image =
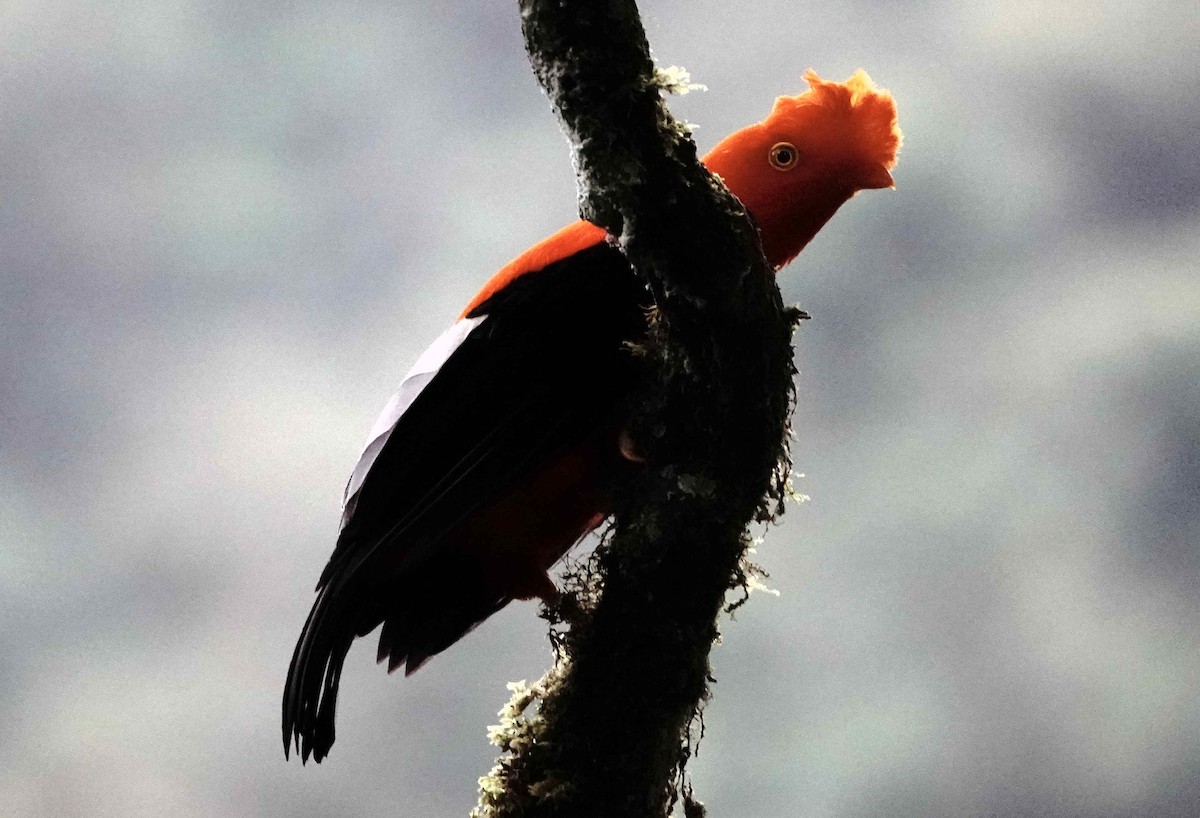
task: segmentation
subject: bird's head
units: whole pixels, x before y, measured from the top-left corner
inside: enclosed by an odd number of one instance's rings
[[[895,187],[890,171],[895,166],[902,136],[898,124],[895,104],[890,92],[876,87],[864,70],[859,70],[844,82],[824,81],[811,69],[803,75],[810,88],[799,95],[778,97],[768,118],[726,137],[703,159],[706,166],[718,175],[757,220],[768,260],[778,268],[795,257],[842,204],[860,190]]]

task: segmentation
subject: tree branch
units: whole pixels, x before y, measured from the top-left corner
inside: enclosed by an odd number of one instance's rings
[[[508,753],[481,782],[480,816],[665,816],[675,801],[690,750],[690,725],[708,694],[709,650],[717,635],[716,620],[728,589],[746,581],[743,565],[750,522],[771,518],[781,510],[788,464],[785,444],[793,373],[790,339],[796,313],[785,309],[753,226],[740,204],[699,163],[687,129],[669,115],[634,0],[520,0],[524,34],[533,69],[554,105],[573,147],[582,216],[608,230],[656,298],[648,339],[640,351],[657,373],[635,407],[634,434],[648,465],[619,502],[614,532],[583,570],[569,579],[560,603],[548,610],[558,657],[555,667],[533,689],[518,688],[492,738]],[[701,815],[702,807],[688,799],[684,811]],[[522,714],[536,700],[540,706],[535,714]]]

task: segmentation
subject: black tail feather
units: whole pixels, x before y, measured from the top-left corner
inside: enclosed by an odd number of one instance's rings
[[[334,740],[334,724],[337,690],[344,659],[354,638],[353,629],[347,627],[350,617],[333,602],[328,585],[318,595],[296,647],[288,673],[283,702],[283,739],[286,758],[293,744],[305,763],[310,755],[319,763],[327,754]]]
[[[382,622],[377,658],[380,663],[386,659],[390,673],[403,665],[409,676],[433,656],[446,649],[511,600],[489,596],[480,568],[471,556],[449,548],[416,565],[410,565],[387,585],[385,594],[376,587],[370,597],[387,600],[390,607],[384,614],[364,603],[364,590],[336,574],[319,592],[294,653],[286,682],[283,704],[283,740],[286,757],[294,746],[304,763],[311,756],[318,764],[328,753],[335,739],[335,715],[339,682],[345,658],[354,639],[371,631]]]

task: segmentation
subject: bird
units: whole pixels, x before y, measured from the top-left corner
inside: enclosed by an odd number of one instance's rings
[[[512,600],[553,599],[556,590],[547,570],[609,515],[613,487],[645,465],[622,424],[645,367],[629,348],[646,334],[651,295],[603,228],[580,219],[534,245],[499,270],[415,363],[375,424],[345,489],[340,532],[290,662],[283,698],[283,742],[286,757],[293,745],[304,762],[326,758],[335,737],[335,709],[341,671],[352,642],[380,627],[377,660],[409,675]],[[701,161],[742,202],[758,228],[765,257],[776,270],[791,262],[843,204],[861,190],[894,188],[893,171],[902,139],[893,97],[860,69],[843,82],[826,81],[810,69],[803,75],[808,88],[796,96],[779,96],[767,117],[722,139]]]

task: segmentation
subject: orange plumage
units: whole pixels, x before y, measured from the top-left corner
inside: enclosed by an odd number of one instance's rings
[[[528,249],[492,277],[453,325],[420,359],[377,423],[347,487],[341,535],[318,585],[318,595],[293,656],[282,707],[285,750],[295,740],[303,757],[323,758],[334,739],[334,708],[342,664],[352,641],[381,625],[378,659],[411,672],[512,600],[553,594],[547,571],[571,545],[605,518],[613,486],[641,466],[621,439],[626,402],[643,375],[628,346],[643,337],[649,296],[618,250],[604,241],[604,230],[579,220]],[[702,160],[746,206],[758,225],[766,258],[778,269],[797,255],[841,205],[860,190],[890,186],[901,138],[893,99],[860,70],[843,83],[826,82],[810,71],[804,75],[810,89],[794,97],[779,97],[768,117],[721,140]]]
[[[824,81],[811,68],[803,75],[810,88],[797,96],[778,96],[768,117],[725,138],[703,157],[702,161],[753,214],[759,226],[767,258],[777,269],[787,264],[811,240],[841,204],[860,190],[895,187],[889,171],[895,167],[902,140],[894,99],[888,91],[878,88],[861,68],[843,83]],[[541,268],[604,240],[603,229],[580,219],[537,243],[499,270],[459,316],[466,315],[521,274]],[[781,169],[770,163],[770,149],[779,143],[795,145],[797,160],[791,168]]]

